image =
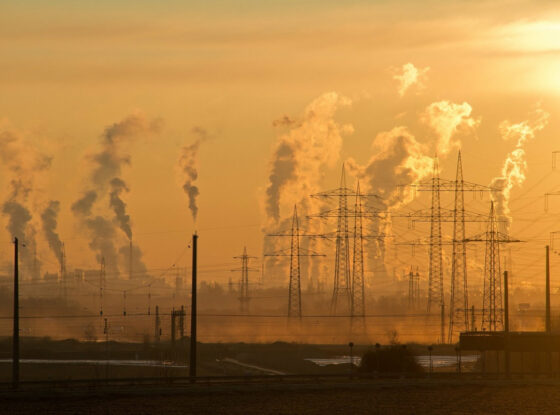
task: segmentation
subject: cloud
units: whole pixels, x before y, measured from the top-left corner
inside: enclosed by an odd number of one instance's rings
[[[525,147],[527,143],[535,138],[536,133],[542,130],[548,124],[549,114],[538,106],[537,109],[531,113],[529,119],[517,123],[513,123],[508,120],[503,121],[499,126],[499,130],[503,139],[509,141],[516,141],[515,149],[510,152],[506,157],[500,175],[492,180],[491,187],[498,189],[491,194],[495,203],[496,213],[498,217],[507,219],[505,229],[508,233],[512,220],[509,204],[512,188],[521,186],[524,182],[526,178],[527,166]]]
[[[438,138],[436,147],[438,155],[445,155],[455,148],[460,148],[460,141],[454,138],[458,132],[472,132],[480,123],[480,119],[471,117],[472,107],[467,103],[458,104],[443,100],[444,101],[434,102],[427,107],[421,116],[421,120],[433,129],[436,133]]]
[[[427,75],[426,75],[430,68],[428,67],[422,68],[418,68],[411,63],[406,63],[401,68],[397,69],[393,77],[398,83],[397,90],[400,97],[403,97],[408,90],[415,85],[417,90],[423,89],[425,87],[424,82]]]

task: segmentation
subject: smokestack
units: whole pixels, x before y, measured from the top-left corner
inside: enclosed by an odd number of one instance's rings
[[[14,239],[14,281],[13,304],[13,344],[12,367],[13,371],[12,376],[13,389],[17,389],[19,385],[19,267],[18,244],[18,239],[16,236]]]
[[[132,280],[133,276],[133,253],[132,238],[130,239],[129,252],[129,280]]]
[[[505,345],[504,350],[505,348],[505,373],[509,378],[510,368],[510,361],[509,338],[509,302],[508,279],[508,273],[507,269],[504,273],[504,319]]]
[[[192,378],[196,377],[196,346],[197,338],[196,340],[197,320],[197,244],[198,236],[195,231],[193,235],[192,256],[192,267],[191,310],[191,328],[190,351],[190,357],[189,376]],[[194,378],[190,381],[194,382]]]
[[[546,249],[546,289],[545,293],[546,299],[546,308],[545,325],[546,333],[549,334],[551,333],[551,325],[550,302],[550,275],[549,252],[549,247],[547,244]]]
[[[504,330],[506,334],[509,333],[509,301],[508,280],[508,270],[504,271]]]

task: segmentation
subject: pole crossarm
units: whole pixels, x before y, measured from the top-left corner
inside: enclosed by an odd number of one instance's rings
[[[454,192],[458,191],[463,192],[498,192],[502,190],[501,188],[486,186],[466,181],[462,182],[463,189],[457,189],[457,184],[455,180],[443,179],[439,178],[437,185],[440,191],[450,191]],[[400,188],[409,187],[413,188],[416,191],[427,191],[431,192],[434,186],[433,179],[430,179],[407,185],[399,185]]]
[[[390,215],[395,218],[406,218],[413,222],[430,222],[432,217],[431,214],[431,209],[423,209],[412,212]],[[465,212],[464,221],[467,222],[479,223],[488,222],[488,216],[477,212]],[[456,213],[454,209],[440,208],[441,213],[440,216],[442,222],[454,222],[456,219]],[[507,219],[500,219],[499,222],[507,222]]]
[[[356,190],[345,187],[340,187],[338,188],[313,194],[309,197],[320,199],[332,198],[347,197],[358,197],[362,199],[366,199],[372,198],[382,202],[384,200],[380,195],[371,193],[358,193]]]
[[[413,245],[411,246],[424,245],[433,245],[429,238],[419,238],[417,239],[400,242],[396,242],[395,245],[404,245],[408,246]],[[441,241],[442,246],[443,245],[452,245],[453,243],[453,239],[448,239],[446,238]]]
[[[265,257],[282,257],[284,256],[289,257],[295,255],[289,251],[291,251],[290,247],[285,249],[280,250],[273,252],[264,254]],[[300,247],[299,249],[300,253],[296,255],[298,256],[303,257],[326,257],[326,255],[311,250],[305,249]]]
[[[465,239],[462,241],[467,243],[472,242],[485,242],[494,241],[500,243],[516,243],[525,242],[525,241],[517,239],[512,238],[508,235],[498,231],[499,232],[494,232],[494,238],[488,237],[488,232],[484,232]]]
[[[335,209],[323,211],[315,214],[311,214],[306,216],[308,219],[319,219],[338,218],[344,213],[345,213],[345,217],[354,218],[358,217],[368,219],[386,219],[390,213],[386,211],[359,211],[349,209],[345,212],[341,212],[339,208],[335,208]]]

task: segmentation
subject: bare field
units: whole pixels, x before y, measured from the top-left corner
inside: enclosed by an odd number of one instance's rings
[[[90,392],[70,390],[50,394],[44,391],[38,394],[26,390],[18,397],[11,396],[4,391],[0,403],[0,413],[5,414],[166,414],[323,414],[442,414],[450,415],[479,414],[560,414],[560,383],[517,383],[489,382],[462,384],[451,384],[420,381],[416,382],[404,381],[378,384],[368,383],[249,385],[222,385],[183,387],[142,387],[117,390]]]

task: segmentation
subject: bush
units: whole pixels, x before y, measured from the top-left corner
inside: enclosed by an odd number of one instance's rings
[[[391,345],[391,346],[368,351],[363,355],[359,370],[364,373],[379,372],[389,373],[402,372],[421,372],[424,370],[416,361],[406,346]]]

